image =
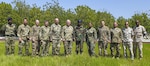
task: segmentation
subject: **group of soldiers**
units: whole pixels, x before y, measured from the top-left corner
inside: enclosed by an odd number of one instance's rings
[[[121,44],[123,45],[124,55],[125,58],[127,58],[127,48],[128,48],[130,52],[130,56],[131,60],[135,60],[133,59],[137,57],[137,48],[139,52],[139,59],[142,59],[143,55],[142,49],[143,47],[142,40],[144,35],[145,36],[146,35],[146,31],[144,27],[141,25],[140,24],[139,20],[136,20],[136,25],[133,29],[130,27],[129,26],[129,22],[125,22],[125,27],[122,29],[119,28],[117,22],[114,22],[113,24],[113,28],[109,29],[109,27],[105,25],[105,21],[103,20],[102,20],[100,25],[97,30],[94,28],[92,22],[89,22],[88,28],[84,28],[82,24],[82,20],[78,20],[77,23],[77,25],[75,27],[71,26],[71,20],[67,19],[66,21],[66,25],[62,27],[61,26],[59,23],[59,18],[55,18],[54,21],[54,22],[50,27],[48,21],[45,21],[43,26],[39,26],[39,20],[36,20],[34,26],[30,27],[26,18],[24,18],[23,23],[24,24],[19,25],[18,30],[15,25],[15,24],[12,23],[12,18],[8,18],[8,23],[3,26],[1,30],[5,31],[5,40],[6,44],[5,45],[6,51],[6,55],[14,54],[15,44],[15,32],[17,32],[17,35],[19,39],[19,43],[18,46],[19,48],[18,55],[23,55],[23,48],[25,48],[25,55],[29,55],[29,46],[30,48],[29,40],[33,41],[32,42],[32,56],[40,55],[41,56],[48,56],[49,54],[50,42],[52,42],[52,55],[59,55],[60,53],[60,45],[61,41],[63,41],[64,47],[64,52],[66,56],[70,55],[72,51],[72,44],[74,40],[76,44],[76,54],[82,54],[83,52],[83,42],[86,41],[88,48],[88,52],[90,56],[94,56],[96,55],[94,50],[96,42],[98,41],[99,55],[102,56],[102,55],[107,56],[108,54],[107,50],[108,44],[109,43],[110,43],[110,47],[111,53],[112,58],[116,58],[119,59],[120,55]],[[116,54],[113,53],[116,52]]]

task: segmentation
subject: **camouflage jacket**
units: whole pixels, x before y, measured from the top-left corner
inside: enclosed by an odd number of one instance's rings
[[[134,33],[134,42],[141,42],[143,38],[143,35],[146,34],[146,30],[143,26],[139,25],[138,28],[136,25],[133,29]]]
[[[106,26],[102,26],[104,27],[99,27],[97,32],[98,36],[98,40],[101,41],[110,41],[110,31],[108,27]]]
[[[73,27],[71,26],[63,26],[62,31],[62,39],[66,40],[69,41],[67,40],[72,41],[73,37]]]
[[[15,36],[16,29],[16,25],[14,24],[8,25],[10,24],[6,24],[2,26],[2,30],[5,31],[5,36]]]
[[[92,28],[88,28],[86,31],[86,41],[93,41],[97,40],[97,32],[95,28],[91,27]]]
[[[61,25],[58,24],[57,26],[55,23],[51,25],[51,39],[61,39],[61,34],[62,30],[61,29]]]
[[[111,43],[121,43],[123,39],[123,37],[122,30],[119,28],[112,28],[110,31],[111,39]]]
[[[21,24],[18,28],[17,36],[20,38],[23,38],[21,39],[25,40],[29,39],[31,30],[30,31],[30,26],[28,25],[25,26],[24,24]]]
[[[123,31],[123,42],[133,42],[132,36],[134,35],[133,29],[129,27],[127,28],[123,28],[122,33]]]
[[[34,25],[33,27],[32,25],[31,31],[31,35],[32,39],[37,40],[39,40],[39,36],[40,30],[41,29],[40,26],[38,26]]]
[[[47,26],[42,26],[40,30],[40,35],[39,33],[40,40],[50,40],[50,27],[49,26],[45,27]]]
[[[74,36],[76,41],[82,41],[80,40],[84,41],[85,39],[85,28],[82,26],[78,27],[80,26],[75,26],[74,31]]]

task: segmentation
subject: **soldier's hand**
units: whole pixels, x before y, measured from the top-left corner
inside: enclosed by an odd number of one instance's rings
[[[109,43],[110,43],[110,40],[106,41]]]
[[[65,41],[65,39],[62,39],[62,41]]]
[[[35,39],[29,39],[32,40],[34,43],[35,41]]]
[[[96,41],[95,39],[94,44],[96,44],[97,40]]]
[[[19,38],[20,43],[22,40],[22,38]]]

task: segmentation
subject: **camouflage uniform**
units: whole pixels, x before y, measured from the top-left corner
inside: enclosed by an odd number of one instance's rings
[[[106,26],[102,26],[104,27],[99,27],[98,30],[98,43],[99,47],[98,45],[99,49],[99,55],[102,55],[102,48],[104,51],[104,55],[107,55],[107,49],[108,41],[110,41],[110,31],[108,27]]]
[[[95,28],[92,27],[86,30],[86,43],[87,41],[89,55],[92,56],[95,54],[94,50],[95,46],[95,42],[97,39],[97,33]]]
[[[15,24],[10,24],[12,25],[6,24],[2,27],[3,32],[4,30],[5,32],[5,44],[6,54],[5,52],[6,55],[10,54],[14,54],[15,44],[15,40],[14,42],[15,36],[16,27]]]
[[[110,31],[111,38],[111,42],[110,46],[111,52],[112,57],[115,57],[114,52],[115,47],[116,49],[116,57],[119,57],[120,55],[120,48],[121,50],[120,44],[122,41],[123,37],[122,30],[119,28],[112,28]]]
[[[124,52],[124,56],[127,57],[127,48],[128,46],[130,53],[132,61],[134,59],[133,48],[133,41],[132,37],[134,34],[133,29],[129,27],[127,28],[125,28],[122,30],[123,34],[123,46]]]
[[[82,27],[84,26],[77,26],[74,28],[74,32],[76,43],[76,52],[78,55],[79,51],[81,55],[83,51],[83,42],[85,39],[85,28]]]
[[[61,25],[58,24],[57,26],[55,23],[51,25],[51,33],[52,37],[51,35],[52,43],[52,54],[54,55],[58,55],[60,53],[60,49],[61,35]]]
[[[142,44],[143,35],[146,34],[146,31],[144,27],[140,25],[137,27],[137,26],[133,28],[134,34],[135,34],[134,39],[133,49],[134,57],[136,57],[137,53],[137,46],[139,50],[139,55],[141,59],[143,56],[142,47],[143,49],[143,42]]]
[[[49,26],[45,27],[47,26],[42,26],[40,31],[40,35],[38,36],[40,36],[41,44],[41,56],[45,56],[49,55],[49,51],[50,43],[49,45],[50,37],[50,27]]]
[[[66,55],[71,54],[72,49],[72,45],[73,33],[73,27],[71,26],[66,26],[68,25],[64,26],[63,25],[62,32],[62,38],[64,41],[64,45],[65,53]]]
[[[31,30],[32,42],[32,55],[38,55],[40,50],[40,39],[39,38],[40,26],[38,26],[34,25],[34,27],[33,25]]]
[[[28,55],[29,55],[29,45],[30,31],[30,26],[28,25],[21,24],[18,28],[18,32],[17,33],[18,37],[22,39],[22,41],[19,41],[19,53],[17,54],[21,55],[23,50],[22,50],[24,46],[25,48],[25,54]]]

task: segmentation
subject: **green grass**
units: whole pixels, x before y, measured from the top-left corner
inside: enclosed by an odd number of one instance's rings
[[[23,56],[18,56],[17,53],[18,47],[17,49],[18,45],[17,47],[18,42],[16,42],[16,44],[15,55],[6,56],[4,53],[5,53],[5,45],[3,41],[1,41],[0,44],[0,66],[150,66],[150,44],[144,44],[144,49],[143,47],[144,54],[144,58],[142,60],[136,59],[133,61],[132,62],[129,57],[129,59],[124,59],[122,56],[118,61],[117,59],[113,59],[110,57],[91,57],[88,55],[87,46],[88,45],[84,44],[84,53],[81,55],[76,55],[75,52],[75,44],[73,44],[73,48],[72,52],[73,52],[71,56],[67,57],[63,56],[64,51],[63,48],[63,44],[61,44],[61,54],[60,56],[56,56],[40,57]],[[95,51],[97,55],[98,53],[98,48],[96,44]],[[52,49],[50,46],[50,55],[51,53],[51,49]],[[108,47],[108,51],[110,55],[110,51]],[[121,56],[123,53],[121,49],[121,51]]]

